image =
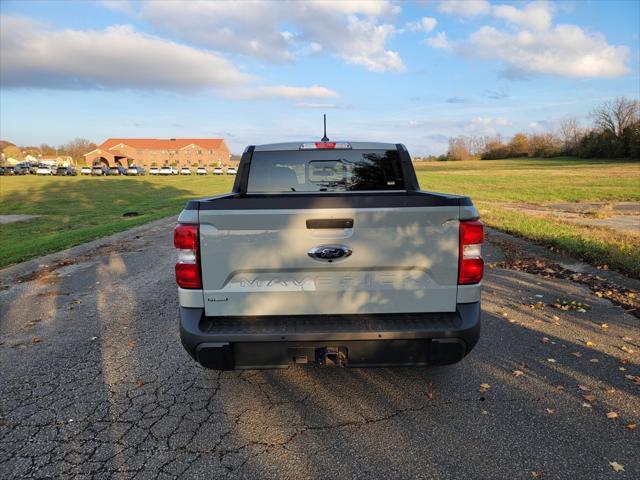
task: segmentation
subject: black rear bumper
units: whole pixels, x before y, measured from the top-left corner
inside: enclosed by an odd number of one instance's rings
[[[480,302],[467,304],[458,304],[455,312],[437,313],[337,315],[246,317],[204,317],[204,309],[180,307],[180,334],[183,345],[192,357],[205,367],[217,369],[252,368],[275,368],[286,367],[292,362],[304,363],[311,362],[329,364],[337,354],[346,366],[358,367],[367,366],[438,365],[456,363],[472,350],[478,340],[480,329]]]

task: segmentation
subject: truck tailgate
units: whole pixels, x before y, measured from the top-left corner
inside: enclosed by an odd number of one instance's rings
[[[230,210],[212,209],[199,211],[201,261],[205,312],[207,316],[245,316],[433,312],[452,312],[456,310],[459,206],[439,206],[386,208],[325,208]],[[309,251],[316,247],[336,244],[347,247],[353,252],[349,257],[330,262],[310,257]],[[346,222],[312,222],[332,219]]]

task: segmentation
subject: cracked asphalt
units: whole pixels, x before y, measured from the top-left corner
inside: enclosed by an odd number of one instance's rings
[[[639,430],[627,427],[640,419],[640,386],[632,378],[640,374],[640,321],[580,284],[501,268],[488,268],[483,293],[483,331],[477,348],[459,365],[433,368],[337,369],[298,366],[283,370],[215,372],[203,369],[186,354],[179,341],[170,228],[176,219],[168,219],[0,271],[0,478],[279,478],[577,479],[640,478]],[[557,298],[587,303],[591,308],[586,312],[558,310],[551,306]],[[485,256],[490,263],[502,260],[502,252],[490,234]],[[535,247],[520,241],[515,248],[534,251]],[[624,466],[624,471],[615,472],[610,461]]]

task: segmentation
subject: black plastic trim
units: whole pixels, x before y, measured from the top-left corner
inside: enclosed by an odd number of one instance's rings
[[[472,205],[471,201],[462,197],[426,192],[389,192],[385,193],[372,192],[368,193],[334,193],[312,194],[257,194],[220,196],[214,199],[201,201],[199,210],[236,210],[289,209],[354,208],[387,208],[420,207],[455,206]]]
[[[411,159],[409,154],[406,148],[403,144],[396,144],[396,148],[399,156],[403,173],[405,188],[408,191],[420,191],[419,185]]]
[[[344,229],[353,228],[354,224],[354,220],[350,218],[346,219],[310,219],[306,220],[306,225],[307,229]]]
[[[235,193],[243,194],[247,192],[247,188],[249,173],[250,166],[255,146],[248,146],[243,153],[241,159],[239,163],[238,169],[234,183],[232,191]]]

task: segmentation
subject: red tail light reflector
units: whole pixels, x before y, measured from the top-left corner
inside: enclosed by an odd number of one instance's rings
[[[190,224],[177,224],[174,230],[174,245],[177,250],[177,261],[175,268],[176,281],[179,287],[187,289],[198,289],[202,288],[198,238],[198,226]]]
[[[458,285],[479,283],[482,279],[484,270],[484,263],[481,254],[481,248],[484,238],[484,228],[482,222],[475,220],[471,221],[461,221],[459,229],[459,256]]]

